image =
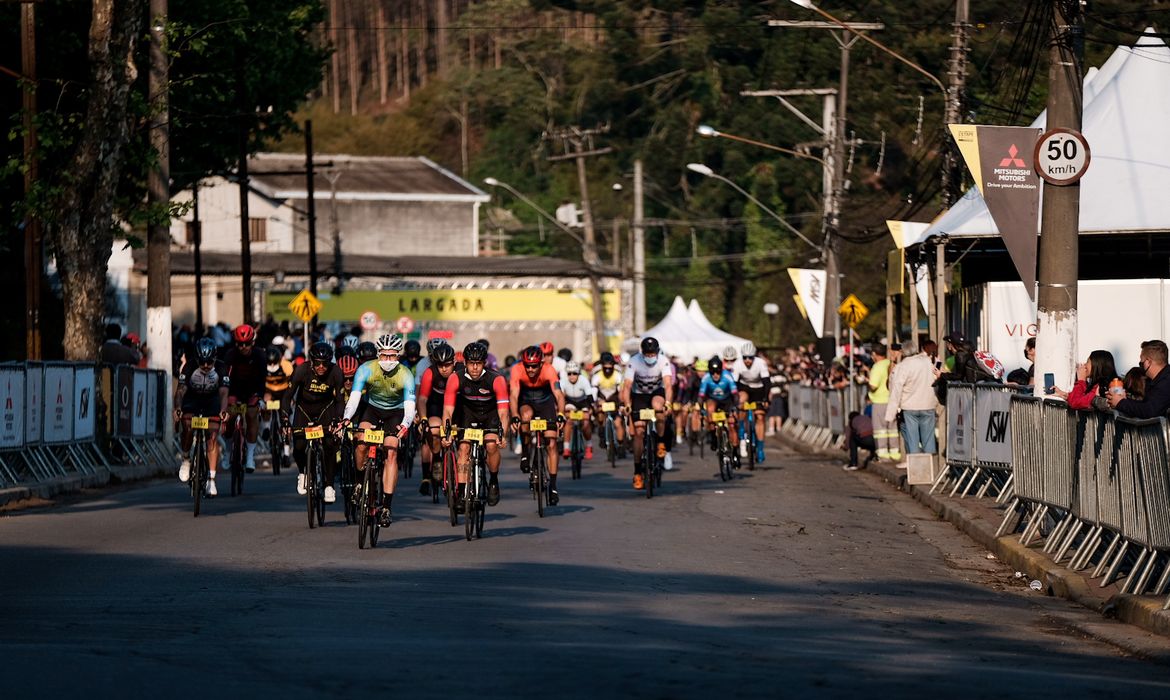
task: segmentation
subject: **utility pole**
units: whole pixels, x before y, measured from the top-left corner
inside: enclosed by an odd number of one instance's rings
[[[579,188],[582,201],[582,211],[584,232],[583,249],[583,258],[589,273],[594,332],[595,354],[608,349],[604,328],[604,307],[600,290],[597,270],[600,260],[596,250],[596,235],[589,196],[586,163],[586,158],[610,153],[613,149],[609,147],[595,148],[593,141],[594,137],[608,132],[608,125],[590,129],[573,126],[543,135],[545,140],[561,142],[564,154],[548,157],[550,162],[572,159],[576,161]]]
[[[150,32],[148,94],[150,113],[150,144],[157,157],[157,165],[148,172],[148,199],[154,210],[148,233],[147,327],[146,332],[150,368],[164,371],[166,385],[164,415],[170,415],[172,398],[171,379],[173,372],[170,250],[171,246],[170,224],[169,123],[169,72],[166,51],[166,33],[168,0],[150,0]],[[173,442],[173,421],[165,420],[164,425],[167,444]],[[164,211],[168,213],[164,221],[162,217]]]
[[[969,0],[957,0],[955,21],[953,31],[948,68],[948,82],[943,129],[944,135],[944,166],[942,170],[942,191],[944,208],[948,208],[958,199],[960,192],[961,165],[959,155],[948,125],[961,122],[963,103],[967,71]]]
[[[239,190],[239,211],[240,217],[243,323],[251,325],[253,320],[250,237],[249,187],[248,160],[248,102],[245,98],[245,81],[243,73],[242,62],[237,69],[237,101],[240,112],[238,117],[239,121],[237,127],[238,155],[237,179]]]
[[[310,293],[317,297],[317,288],[318,274],[316,250],[316,223],[314,157],[312,126],[312,119],[305,121],[306,178],[308,234],[309,273],[310,281]]]
[[[641,336],[646,331],[645,270],[644,200],[644,187],[643,164],[641,158],[634,161],[634,213],[632,231],[632,245],[635,335]]]
[[[1038,386],[1046,374],[1051,373],[1056,386],[1071,386],[1077,353],[1079,237],[1080,183],[1057,186],[1044,181],[1038,266],[1038,329],[1035,367]],[[1049,93],[1047,105],[1047,129],[1062,127],[1079,132],[1082,125],[1083,91],[1082,83],[1083,41],[1083,18],[1079,3],[1065,0],[1052,0],[1053,17],[1049,56]]]
[[[35,6],[30,0],[21,4],[22,94],[23,155],[26,166],[24,177],[24,190],[26,197],[30,195],[38,178],[37,136],[35,116],[37,112],[36,84],[37,80],[36,55]],[[26,323],[26,360],[41,360],[40,306],[43,266],[43,231],[41,222],[35,213],[30,213],[24,221],[24,248]]]
[[[325,175],[330,184],[331,194],[330,198],[331,206],[330,220],[331,224],[334,256],[334,270],[336,278],[335,293],[340,293],[343,285],[342,276],[342,260],[340,242],[340,229],[337,209],[336,190],[336,183],[342,175],[342,171],[329,171]],[[312,323],[316,323],[315,317]]]
[[[204,329],[202,274],[201,248],[202,242],[201,223],[198,194],[200,182],[196,181],[192,186],[193,218],[192,224],[194,237],[193,248],[193,254],[195,285],[196,309],[196,334],[201,336]]]

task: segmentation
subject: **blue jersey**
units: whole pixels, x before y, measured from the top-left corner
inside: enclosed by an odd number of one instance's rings
[[[699,393],[700,397],[709,398],[717,402],[725,401],[735,395],[737,391],[736,383],[727,371],[722,372],[719,380],[715,381],[709,373],[704,376],[700,386]]]
[[[416,401],[415,381],[409,369],[404,364],[399,364],[392,371],[384,372],[376,360],[362,364],[355,375],[352,387],[353,392],[366,391],[366,400],[370,405],[383,410],[402,409],[406,401]]]

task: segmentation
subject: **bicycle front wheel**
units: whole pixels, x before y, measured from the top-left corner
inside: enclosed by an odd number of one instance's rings
[[[541,445],[533,448],[532,453],[532,461],[531,468],[534,480],[534,493],[537,503],[538,516],[543,517],[545,508],[546,486],[546,458],[544,445]]]
[[[445,490],[449,512],[450,525],[454,527],[458,525],[458,496],[456,470],[456,459],[453,449],[445,449],[442,456],[443,464],[443,486]]]
[[[201,509],[201,502],[204,488],[203,484],[206,477],[204,475],[208,473],[208,468],[205,463],[206,459],[206,448],[205,439],[197,440],[194,459],[192,461],[192,472],[187,476],[192,489],[193,505],[193,517],[198,517]]]

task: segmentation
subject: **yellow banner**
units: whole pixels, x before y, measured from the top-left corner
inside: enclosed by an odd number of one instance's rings
[[[974,175],[974,180],[981,194],[984,194],[984,186],[978,142],[978,136],[977,125],[963,124],[950,124],[949,128],[964,159],[970,170]]]
[[[493,289],[489,290],[403,290],[381,291],[359,290],[347,291],[339,296],[320,294],[322,307],[318,315],[321,321],[355,321],[366,311],[373,311],[383,320],[390,323],[404,315],[415,321],[591,321],[593,316],[590,292],[586,289],[565,290],[545,289]],[[620,321],[620,293],[615,290],[602,291],[605,320]],[[292,295],[274,292],[268,296],[268,309],[279,321],[289,318],[287,304]]]

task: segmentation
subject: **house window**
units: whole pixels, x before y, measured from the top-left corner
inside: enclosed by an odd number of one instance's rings
[[[266,233],[266,226],[267,220],[263,218],[249,218],[249,240],[252,242],[264,242],[267,240]]]
[[[185,240],[186,244],[191,246],[195,245],[197,241],[200,222],[192,221],[187,221],[185,228]]]

